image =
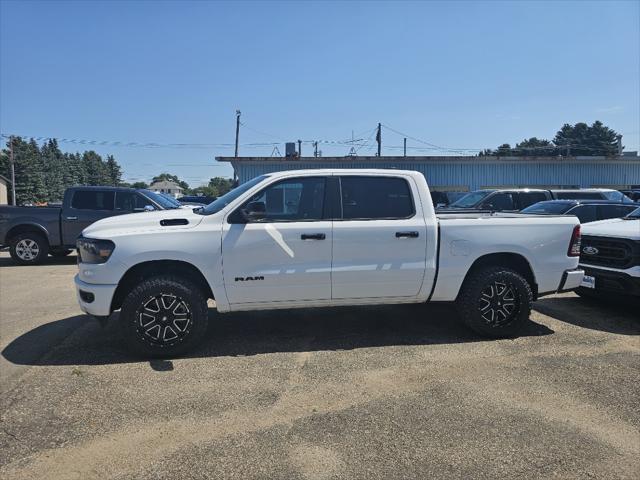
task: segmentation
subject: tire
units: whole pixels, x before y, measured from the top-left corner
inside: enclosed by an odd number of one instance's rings
[[[47,240],[42,234],[34,232],[26,232],[13,237],[10,242],[10,255],[14,261],[22,265],[34,265],[40,263],[46,259],[49,249],[49,245]]]
[[[474,331],[484,336],[494,338],[507,338],[516,336],[529,319],[533,297],[530,285],[522,275],[506,267],[488,267],[472,272],[465,281],[462,287],[456,303],[463,322]]]
[[[208,315],[207,298],[197,285],[182,277],[165,275],[150,278],[141,282],[127,295],[123,302],[120,317],[120,326],[124,341],[133,353],[147,357],[162,358],[179,356],[193,349],[204,336],[208,325]]]
[[[59,258],[68,256],[73,251],[70,249],[65,249],[61,250],[57,249],[55,250],[51,250],[49,253],[51,256]]]

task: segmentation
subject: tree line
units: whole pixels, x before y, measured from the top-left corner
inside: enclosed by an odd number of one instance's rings
[[[479,152],[479,156],[607,156],[614,156],[618,154],[618,133],[606,126],[600,121],[596,121],[591,125],[581,122],[574,125],[564,124],[552,141],[532,137],[516,144],[514,148],[507,143],[501,145],[494,150],[488,149]]]
[[[34,139],[28,140],[18,137],[13,137],[13,154],[15,166],[16,200],[18,205],[38,203],[58,202],[62,200],[65,188],[75,185],[104,185],[117,186],[122,184],[122,171],[120,166],[112,155],[108,155],[104,158],[93,150],[71,153],[61,151],[55,139],[49,139],[41,147]],[[10,179],[11,175],[10,154],[11,140],[8,140],[0,158],[0,174]]]
[[[108,155],[104,158],[93,150],[73,153],[61,151],[55,139],[50,139],[40,146],[33,138],[29,140],[15,136],[13,140],[13,153],[15,165],[16,199],[18,205],[31,204],[41,204],[61,201],[66,188],[77,185],[90,185],[117,186],[137,188],[150,188],[146,182],[127,183],[122,180],[122,168],[112,155]],[[232,179],[220,177],[211,178],[208,184],[193,188],[175,175],[168,173],[162,173],[152,178],[151,184],[164,180],[174,182],[183,188],[185,194],[197,194],[217,197],[226,193],[234,187]],[[0,174],[11,179],[10,151],[12,140],[8,140],[0,158]]]

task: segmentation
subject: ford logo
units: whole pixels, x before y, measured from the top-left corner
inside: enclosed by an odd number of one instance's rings
[[[590,246],[586,246],[582,249],[583,253],[584,253],[588,255],[595,255],[599,253],[599,251],[596,247]]]

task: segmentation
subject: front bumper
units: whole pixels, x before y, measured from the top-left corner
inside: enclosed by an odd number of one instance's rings
[[[92,284],[81,281],[78,274],[74,279],[78,303],[82,311],[88,314],[100,317],[110,315],[111,311],[111,304],[117,285]]]
[[[601,293],[608,293],[640,297],[640,277],[630,275],[626,273],[618,271],[606,269],[593,268],[584,265],[585,274],[595,278],[595,291]]]

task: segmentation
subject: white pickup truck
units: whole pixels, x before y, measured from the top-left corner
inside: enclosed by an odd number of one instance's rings
[[[419,171],[346,169],[289,171],[260,176],[240,186],[205,207],[191,211],[180,209],[103,219],[86,228],[78,241],[79,269],[75,282],[81,310],[102,318],[121,308],[119,320],[125,341],[137,352],[149,356],[170,356],[184,353],[201,339],[207,327],[207,299],[214,299],[218,312],[307,307],[436,302],[456,302],[462,320],[475,331],[491,337],[514,337],[529,317],[532,301],[540,295],[574,289],[582,282],[583,271],[578,268],[581,229],[575,216],[525,216],[514,214],[444,214],[436,217],[425,177]]]

